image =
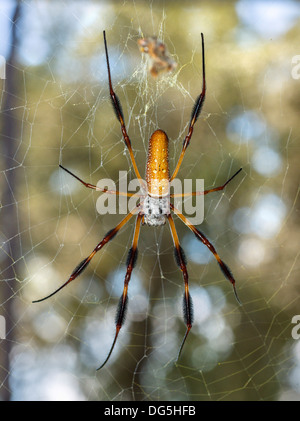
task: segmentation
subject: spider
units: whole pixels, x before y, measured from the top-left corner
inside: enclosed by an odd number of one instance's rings
[[[134,171],[141,185],[143,193],[139,195],[140,200],[137,206],[129,212],[119,224],[109,231],[88,256],[79,263],[66,282],[48,296],[32,302],[36,303],[43,301],[51,297],[79,276],[84,270],[98,251],[114,238],[124,225],[136,214],[136,219],[132,243],[127,259],[127,268],[124,283],[123,291],[118,304],[115,322],[116,326],[114,339],[106,359],[97,370],[103,368],[109,360],[114,348],[121,328],[124,322],[128,301],[128,287],[132,272],[137,259],[138,249],[138,242],[141,225],[145,224],[155,227],[163,225],[168,221],[174,245],[175,260],[182,273],[184,282],[183,307],[183,316],[186,327],[186,331],[179,349],[176,361],[178,361],[193,323],[193,310],[192,301],[189,291],[189,284],[187,268],[187,261],[183,250],[180,244],[172,214],[176,215],[210,251],[215,257],[224,276],[231,282],[236,299],[240,304],[235,285],[235,280],[229,268],[222,260],[214,247],[204,234],[197,229],[169,200],[177,196],[168,192],[168,184],[176,177],[189,144],[192,137],[194,126],[199,116],[205,99],[206,89],[204,39],[203,33],[201,33],[202,49],[202,91],[196,100],[192,112],[187,134],[183,142],[182,150],[172,176],[170,177],[168,157],[168,136],[163,130],[156,130],[149,139],[146,170],[146,182],[141,177],[136,162],[129,137],[126,130],[121,104],[113,88],[111,77],[108,51],[105,31],[103,31],[104,45],[105,49],[110,97],[116,116],[120,124],[123,138],[129,153]],[[124,195],[129,197],[134,194],[118,191],[114,191],[100,188],[84,181],[60,164],[60,167],[80,182],[86,187],[109,194]],[[223,190],[231,180],[243,169],[241,168],[221,186],[199,192],[185,193],[180,194],[181,197],[203,195]]]
[[[148,38],[142,38],[138,40],[138,44],[141,52],[148,54],[150,58],[151,67],[150,68],[150,74],[155,78],[160,74],[164,72],[169,72],[173,70],[177,65],[177,63],[169,57],[165,44],[159,40],[155,37],[150,37]]]

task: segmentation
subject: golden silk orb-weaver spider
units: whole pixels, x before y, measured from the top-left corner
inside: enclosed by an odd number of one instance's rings
[[[41,302],[51,297],[75,279],[82,273],[96,253],[109,242],[132,217],[136,214],[136,219],[132,243],[127,259],[127,268],[124,283],[123,292],[120,298],[116,316],[116,329],[114,339],[109,352],[105,360],[98,370],[105,366],[111,355],[115,345],[121,328],[124,322],[126,310],[128,303],[128,287],[132,272],[137,259],[138,247],[138,242],[141,224],[146,224],[153,227],[163,225],[168,221],[174,245],[175,259],[182,273],[184,282],[183,309],[183,315],[186,326],[186,331],[177,356],[177,361],[181,354],[184,345],[193,323],[193,310],[192,301],[189,291],[189,284],[186,258],[180,244],[172,215],[173,213],[193,232],[197,239],[205,245],[215,257],[225,277],[231,282],[236,298],[239,302],[235,286],[235,280],[230,270],[222,260],[214,247],[204,234],[197,229],[170,201],[176,195],[169,192],[168,185],[177,175],[193,133],[194,126],[199,116],[205,99],[206,89],[205,66],[204,37],[201,32],[202,46],[202,91],[196,100],[192,112],[187,135],[183,142],[182,150],[172,176],[170,177],[168,155],[168,136],[163,130],[156,130],[152,135],[149,141],[146,170],[146,182],[141,177],[136,162],[129,137],[127,133],[120,101],[114,91],[111,78],[109,59],[105,31],[103,31],[104,43],[106,57],[109,88],[111,100],[116,116],[119,121],[124,141],[129,152],[131,160],[136,176],[140,182],[143,193],[139,195],[139,204],[129,212],[117,226],[109,231],[93,250],[74,270],[67,281],[48,296],[32,302]],[[110,194],[123,195],[130,197],[135,194],[103,189],[82,180],[67,169],[60,165],[61,168],[81,182],[85,187]],[[227,185],[241,170],[240,168],[234,175],[221,186],[207,190],[189,193],[182,193],[181,197],[188,195],[192,196],[203,195],[223,190]]]

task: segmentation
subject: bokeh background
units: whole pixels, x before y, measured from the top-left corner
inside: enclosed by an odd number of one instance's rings
[[[299,314],[299,172],[300,46],[300,5],[295,1],[120,1],[6,1],[0,4],[0,52],[2,60],[0,132],[1,250],[0,314],[5,322],[6,339],[0,338],[0,399],[8,400],[300,400],[300,341],[292,335],[293,317]],[[142,227],[139,245],[139,257],[130,283],[128,315],[110,361],[102,371],[95,370],[105,359],[113,339],[115,310],[123,286],[127,254],[133,234],[133,222],[129,223],[113,241],[97,254],[83,274],[54,297],[42,303],[32,304],[32,300],[45,296],[63,283],[78,264],[123,216],[117,215],[98,215],[96,208],[98,193],[84,187],[57,167],[60,163],[92,184],[106,177],[118,182],[119,170],[127,171],[128,181],[135,176],[109,98],[102,32],[106,29],[113,81],[120,100],[140,171],[144,171],[148,138],[159,127],[168,133],[170,141],[170,167],[174,168],[187,128],[194,101],[201,91],[201,31],[205,36],[207,84],[207,98],[179,174],[181,178],[203,178],[206,188],[220,185],[242,166],[243,170],[222,193],[213,193],[205,198],[205,220],[198,228],[206,234],[234,274],[242,306],[236,302],[230,283],[224,278],[214,258],[179,220],[175,220],[182,246],[186,254],[195,314],[195,322],[177,366],[175,360],[185,330],[181,306],[183,290],[182,276],[174,261],[172,241],[168,226],[155,229]],[[159,36],[178,65],[172,73],[153,79],[149,73],[149,63],[138,49],[137,40],[144,36]]]

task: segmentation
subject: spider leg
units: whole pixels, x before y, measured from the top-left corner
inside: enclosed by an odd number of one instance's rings
[[[47,296],[41,299],[32,302],[35,303],[43,301],[53,296],[54,295],[75,279],[82,273],[96,253],[116,235],[119,231],[131,218],[137,211],[137,207],[127,214],[127,215],[118,225],[107,233],[102,240],[94,249],[89,256],[84,259],[74,270],[67,281],[57,289],[53,292]]]
[[[140,213],[139,213],[136,220],[135,228],[131,250],[130,248],[127,259],[127,269],[124,281],[124,285],[123,292],[120,298],[118,307],[116,315],[116,330],[114,339],[112,345],[108,354],[105,360],[101,366],[97,370],[97,371],[103,368],[108,361],[112,353],[118,337],[121,328],[124,322],[128,303],[128,285],[131,277],[132,271],[135,265],[137,258],[138,249],[137,248],[142,217],[144,216]]]
[[[109,194],[114,194],[122,196],[132,197],[135,193],[122,192],[113,190],[109,190],[105,188],[103,189],[96,186],[92,184],[85,182],[69,170],[64,167],[61,165],[58,166],[61,168],[76,179],[80,182],[86,187]]]
[[[180,245],[174,221],[171,214],[167,215],[174,244],[175,250],[174,248],[176,261],[182,272],[185,285],[185,289],[183,299],[183,311],[184,319],[186,326],[186,332],[182,341],[178,354],[176,361],[179,359],[184,345],[186,341],[188,335],[192,327],[193,319],[193,308],[192,301],[191,297],[189,293],[188,274],[186,266],[186,259],[183,250]]]
[[[179,170],[187,148],[190,142],[193,133],[194,125],[198,118],[205,100],[206,89],[205,66],[205,61],[204,40],[204,36],[201,32],[202,46],[202,91],[196,100],[193,108],[188,132],[183,143],[182,151],[178,161],[176,167],[170,180],[171,182],[175,178]]]
[[[235,283],[236,283],[234,278],[230,270],[227,266],[221,259],[214,247],[202,232],[201,232],[192,224],[190,222],[179,210],[175,208],[173,204],[170,204],[170,207],[174,212],[185,224],[195,235],[197,239],[201,241],[204,245],[206,245],[211,252],[212,252],[216,259],[219,265],[221,270],[226,278],[230,281],[233,287],[234,293],[237,300],[240,305],[242,303],[241,302],[237,294]]]
[[[211,189],[202,191],[186,193],[174,194],[170,194],[170,198],[180,197],[193,196],[205,195],[209,193],[222,190],[228,185],[230,181],[242,171],[242,168],[241,168],[230,178],[221,186]]]
[[[127,133],[124,121],[124,117],[120,101],[113,89],[111,77],[109,59],[105,31],[103,31],[104,44],[105,48],[108,75],[109,85],[110,94],[113,107],[116,115],[120,123],[121,127],[122,134],[126,145],[129,152],[134,169],[137,178],[141,181],[143,181],[138,170],[136,163],[131,145],[130,139]]]

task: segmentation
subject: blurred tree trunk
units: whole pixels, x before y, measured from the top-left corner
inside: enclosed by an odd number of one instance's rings
[[[5,256],[1,263],[1,281],[0,300],[1,298],[0,314],[5,318],[6,326],[6,339],[0,340],[0,400],[7,401],[11,399],[11,391],[9,383],[9,379],[11,370],[9,360],[12,347],[15,342],[15,335],[16,325],[14,321],[13,312],[14,298],[16,295],[16,278],[18,263],[21,251],[20,244],[20,235],[18,227],[18,216],[17,212],[18,200],[16,196],[17,190],[16,168],[20,165],[16,160],[16,155],[21,143],[21,133],[20,120],[16,114],[20,102],[18,92],[16,57],[18,45],[17,33],[18,21],[20,17],[21,2],[17,0],[11,21],[12,26],[10,44],[11,42],[11,49],[8,55],[6,66],[6,79],[1,81],[3,92],[3,99],[1,113],[2,118],[1,125],[1,145],[3,161],[2,160],[5,171],[4,181],[2,189],[2,197],[1,222]]]

